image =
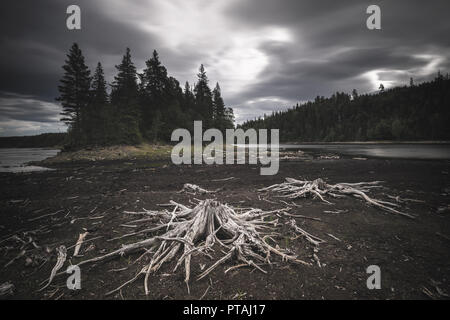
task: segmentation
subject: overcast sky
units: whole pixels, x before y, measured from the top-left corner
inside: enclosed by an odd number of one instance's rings
[[[226,104],[234,108],[238,123],[275,110],[284,109],[319,95],[328,96],[337,91],[351,92],[354,87],[361,93],[375,91],[382,82],[386,88],[409,83],[410,76],[419,81],[431,78],[439,69],[444,73],[449,72],[450,56],[450,0],[337,1],[333,0],[89,0],[82,1],[47,0],[2,0],[0,6],[0,136],[19,135],[64,131],[65,127],[59,121],[60,106],[54,102],[65,56],[73,42],[78,42],[92,70],[99,60],[104,66],[107,78],[111,81],[126,47],[130,47],[135,64],[140,71],[155,48],[171,76],[176,77],[183,85],[185,81],[194,82],[199,64],[204,63],[212,87],[219,81]],[[75,3],[81,7],[81,30],[71,31],[66,28],[66,7]],[[371,3],[381,6],[381,30],[367,30],[366,25],[366,9]]]

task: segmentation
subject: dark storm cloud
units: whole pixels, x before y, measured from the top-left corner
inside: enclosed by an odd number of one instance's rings
[[[447,17],[450,7],[448,1],[378,1],[285,1],[251,0],[229,8],[228,14],[239,24],[259,28],[265,25],[275,25],[288,28],[295,36],[296,44],[289,44],[284,47],[267,45],[260,48],[270,56],[270,63],[264,71],[262,79],[234,98],[235,101],[244,101],[259,96],[273,96],[283,98],[289,101],[287,105],[283,106],[274,102],[274,109],[282,109],[290,106],[289,102],[307,100],[319,95],[329,95],[337,91],[350,92],[353,87],[362,92],[372,92],[378,85],[377,81],[392,85],[406,84],[410,76],[420,81],[428,79],[440,69],[448,72],[450,53],[450,24]],[[369,31],[366,27],[366,8],[371,4],[378,4],[382,11],[382,31]],[[247,108],[244,103],[241,107],[254,112],[254,116],[260,115],[255,108]]]
[[[60,132],[65,131],[65,125],[59,121],[59,114],[61,110],[60,106],[54,103],[42,101],[39,97],[35,97],[30,95],[23,95],[14,93],[0,92],[0,135],[25,135],[48,132]]]
[[[300,100],[301,97],[305,100],[313,98],[318,95],[328,95],[340,90],[350,92],[352,88],[365,89],[361,91],[372,91],[370,82],[364,87],[359,76],[368,71],[384,68],[391,70],[403,70],[420,68],[424,64],[424,60],[405,55],[390,52],[386,53],[382,50],[378,49],[362,49],[356,48],[346,50],[329,58],[322,59],[301,59],[297,61],[290,62],[286,62],[280,65],[269,66],[265,71],[268,76],[258,83],[254,85],[245,93],[246,99],[257,96],[260,92],[274,96],[282,97],[291,101]],[[277,55],[271,58],[273,59],[284,59],[283,55]],[[410,77],[403,79],[406,82]]]
[[[2,117],[14,119],[22,121],[41,122],[57,121],[58,119],[55,115],[55,111],[59,113],[60,108],[55,104],[39,100],[32,96],[21,95],[9,93],[0,93],[0,113]],[[17,108],[18,105],[21,108]]]
[[[1,5],[2,17],[0,21],[1,34],[0,41],[2,48],[0,55],[0,67],[2,71],[0,82],[1,90],[42,96],[46,99],[54,99],[57,94],[57,84],[62,72],[61,67],[64,63],[65,55],[73,42],[78,42],[85,54],[88,64],[92,66],[98,61],[103,59],[112,60],[109,69],[113,68],[118,62],[126,47],[132,48],[134,57],[142,58],[150,55],[151,50],[145,51],[143,44],[156,43],[155,38],[151,35],[118,21],[114,21],[103,15],[101,9],[96,6],[94,1],[77,1],[78,6],[82,7],[82,31],[71,31],[66,28],[66,8],[74,1],[58,0],[20,1],[3,1]]]
[[[428,79],[439,69],[448,72],[450,57],[450,24],[446,16],[450,10],[450,3],[446,0],[424,2],[419,0],[373,1],[358,0],[348,1],[322,0],[250,0],[180,1],[104,0],[88,1],[49,0],[31,1],[18,0],[0,2],[0,91],[13,93],[19,96],[1,94],[0,116],[2,127],[9,118],[8,130],[0,130],[0,135],[33,131],[41,123],[41,129],[60,130],[54,99],[58,94],[57,87],[67,50],[73,42],[78,42],[91,69],[100,60],[104,66],[108,81],[112,79],[125,47],[130,47],[137,67],[141,70],[153,49],[157,49],[170,74],[178,78],[182,84],[187,80],[193,82],[199,63],[205,63],[212,85],[219,80],[227,104],[234,107],[239,121],[290,106],[299,101],[305,101],[319,95],[327,96],[337,91],[350,91],[354,88],[361,92],[372,92],[381,81],[388,87],[406,83],[411,76],[419,81]],[[71,4],[78,4],[82,10],[82,31],[69,31],[66,27],[66,7]],[[366,7],[371,4],[378,4],[382,11],[382,30],[371,31],[366,28]],[[11,127],[17,123],[34,125],[15,131]]]
[[[105,64],[105,71],[110,81],[115,70],[114,65],[120,63],[120,58],[126,47],[132,48],[132,53],[135,58],[143,61],[146,57],[150,56],[153,45],[157,45],[156,37],[128,24],[113,20],[103,14],[101,8],[97,7],[94,1],[79,1],[75,2],[82,8],[82,31],[69,31],[66,27],[66,9],[73,1],[60,0],[56,1],[52,0],[28,1],[1,1],[0,8],[1,15],[0,24],[0,44],[2,49],[0,53],[0,91],[11,92],[21,95],[32,95],[35,106],[31,109],[30,103],[24,104],[23,100],[3,95],[1,100],[3,104],[0,110],[3,127],[6,118],[16,120],[25,125],[23,121],[26,117],[37,118],[51,113],[54,119],[58,117],[59,112],[53,108],[47,109],[48,103],[54,105],[55,99],[58,95],[57,88],[62,72],[62,67],[67,52],[73,42],[78,42],[84,53],[89,66],[94,67],[98,60]],[[51,131],[59,130],[61,126],[57,121],[47,121]],[[25,128],[18,128],[17,134],[22,134]],[[1,130],[0,134],[5,135],[6,130]]]

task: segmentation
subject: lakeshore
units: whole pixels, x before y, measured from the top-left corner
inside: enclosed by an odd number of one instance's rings
[[[82,268],[82,290],[70,291],[65,286],[66,277],[58,277],[44,292],[37,291],[48,278],[56,259],[55,248],[61,245],[73,247],[81,233],[88,232],[87,243],[82,246],[81,257],[72,257],[71,263],[75,264],[89,258],[112,251],[123,244],[146,238],[141,236],[115,241],[107,241],[134,230],[124,211],[155,210],[171,200],[192,207],[199,200],[211,198],[234,207],[249,207],[271,210],[287,207],[285,199],[266,196],[256,190],[282,181],[287,177],[312,179],[321,178],[331,183],[383,180],[383,189],[373,191],[372,197],[383,199],[393,196],[414,200],[400,203],[401,209],[417,217],[413,220],[385,213],[354,198],[335,199],[331,205],[312,198],[293,200],[290,213],[307,216],[315,219],[296,219],[299,226],[325,240],[317,254],[321,262],[321,268],[314,263],[312,247],[302,238],[295,239],[286,225],[290,218],[278,217],[282,236],[276,238],[277,245],[295,252],[301,259],[312,262],[310,267],[282,262],[265,267],[266,275],[253,268],[243,268],[223,273],[235,263],[226,263],[201,281],[191,281],[189,295],[184,284],[182,271],[171,273],[174,266],[168,265],[150,278],[151,288],[149,296],[144,296],[141,278],[108,299],[198,299],[207,291],[205,299],[443,299],[450,291],[450,220],[449,203],[450,185],[448,160],[362,159],[344,156],[329,159],[306,153],[299,157],[281,157],[280,170],[276,176],[261,176],[257,165],[173,165],[167,157],[114,159],[72,159],[68,161],[43,160],[43,165],[56,170],[30,173],[0,173],[2,181],[0,203],[3,209],[0,217],[1,239],[1,283],[9,281],[15,285],[14,298],[51,299],[102,299],[106,293],[132,278],[139,270],[139,264],[133,263],[140,254],[114,259]],[[30,232],[37,246],[45,249],[22,257],[16,240],[4,240],[16,235],[25,242],[24,232]],[[366,286],[366,268],[370,265],[380,265],[382,276],[382,290],[368,290]],[[179,192],[185,183],[195,184],[216,193],[193,195]],[[200,273],[202,265],[210,265],[212,260],[199,256],[192,259],[192,275]]]

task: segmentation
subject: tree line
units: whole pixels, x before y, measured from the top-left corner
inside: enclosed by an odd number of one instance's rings
[[[66,140],[66,133],[44,133],[39,135],[29,136],[16,136],[0,137],[0,148],[59,148],[63,146]]]
[[[365,94],[359,95],[355,89],[351,94],[338,92],[327,98],[319,96],[314,100],[294,107],[288,110],[274,112],[270,115],[248,121],[240,126],[244,129],[252,128],[259,129],[279,129],[281,141],[327,142],[340,141],[414,140],[450,140],[450,78],[448,74],[444,76],[439,72],[434,80],[416,85],[411,77],[409,86],[397,87],[387,90],[381,85],[377,94]]]
[[[183,91],[177,79],[168,75],[167,69],[162,65],[157,50],[153,51],[152,57],[145,62],[145,68],[142,73],[138,73],[132,59],[130,50],[128,47],[120,63],[116,67],[117,71],[109,91],[101,63],[99,62],[92,76],[78,43],[74,43],[70,49],[63,67],[64,74],[58,87],[60,95],[57,99],[63,108],[61,121],[68,125],[68,147],[79,147],[91,145],[137,144],[145,140],[152,142],[169,141],[173,130],[179,128],[185,128],[193,132],[193,120],[203,120],[203,129],[216,128],[224,132],[228,128],[234,128],[234,116],[232,108],[226,107],[218,84],[211,90],[204,66],[200,66],[197,81],[193,87],[187,81]]]

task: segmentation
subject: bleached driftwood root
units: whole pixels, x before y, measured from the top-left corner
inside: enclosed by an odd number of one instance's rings
[[[312,245],[317,246],[322,243],[326,241],[322,239],[309,233],[301,228],[297,225],[295,220],[293,219],[292,218],[289,222],[289,224],[294,231],[300,235],[298,236],[304,237],[307,241],[311,243]]]
[[[313,196],[318,198],[324,202],[331,204],[325,197],[330,196],[336,198],[341,198],[347,196],[351,196],[365,200],[368,203],[376,207],[388,212],[410,218],[415,219],[412,215],[398,211],[397,209],[399,205],[394,203],[371,198],[367,194],[374,188],[380,188],[381,181],[350,183],[329,184],[319,178],[311,181],[305,180],[299,180],[287,177],[284,183],[277,184],[258,190],[261,191],[268,191],[280,193],[284,197],[291,199],[301,198],[305,198],[309,196]]]
[[[213,193],[216,191],[210,191],[200,187],[200,186],[194,184],[186,183],[180,191],[180,193],[183,192],[191,193],[193,194],[197,193],[204,194]]]
[[[57,273],[62,267],[63,266],[67,256],[67,251],[66,247],[63,245],[56,249],[58,255],[57,260],[57,261],[51,272],[50,279],[49,277],[48,283],[42,288],[38,290],[41,291],[48,287],[50,285]]]
[[[98,262],[113,257],[130,253],[140,249],[146,250],[138,260],[142,261],[146,255],[150,261],[130,280],[118,288],[106,294],[115,292],[124,286],[136,280],[141,274],[145,275],[144,282],[145,293],[149,294],[149,276],[155,273],[166,263],[172,260],[177,259],[173,273],[184,263],[185,281],[189,293],[189,283],[191,276],[191,260],[194,254],[202,254],[212,258],[211,254],[221,247],[222,254],[217,258],[213,264],[206,268],[197,276],[197,280],[204,278],[220,265],[229,260],[237,260],[240,264],[244,264],[265,272],[259,265],[264,264],[271,264],[270,255],[279,256],[284,261],[289,261],[306,265],[311,265],[299,259],[285,250],[271,246],[265,241],[271,238],[270,225],[275,225],[277,221],[265,221],[264,218],[274,212],[266,212],[259,209],[239,210],[212,200],[204,200],[192,209],[172,201],[171,204],[176,208],[172,211],[145,211],[137,213],[127,212],[131,214],[141,214],[145,217],[132,222],[135,223],[149,221],[152,217],[160,221],[156,227],[144,229],[148,232],[162,231],[162,233],[138,242],[132,243],[105,255],[86,260],[77,265],[80,266],[89,263]]]
[[[302,237],[304,238],[314,246],[314,251],[312,256],[314,260],[321,269],[322,265],[319,258],[317,254],[319,251],[319,245],[322,243],[326,242],[326,241],[318,237],[311,234],[298,226],[295,219],[291,219],[288,223],[294,231],[294,232],[298,234],[297,239],[298,237]]]

